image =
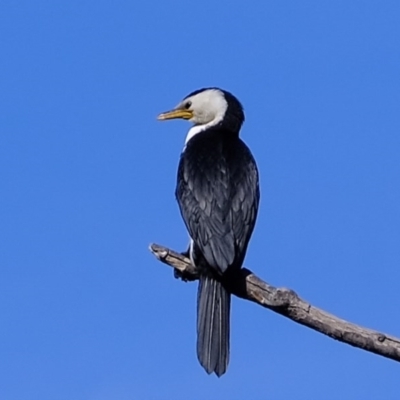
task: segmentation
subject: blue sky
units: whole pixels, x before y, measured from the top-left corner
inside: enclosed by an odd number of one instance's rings
[[[399,391],[399,364],[334,341],[260,307],[235,298],[232,309],[231,364],[224,378],[206,375],[197,362],[195,351],[195,314],[196,284],[185,284],[173,279],[172,270],[153,259],[147,248],[152,241],[180,250],[186,247],[187,237],[174,197],[176,169],[188,125],[181,121],[158,123],[155,115],[172,107],[189,92],[205,86],[218,86],[233,92],[243,102],[247,117],[241,136],[251,148],[260,168],[262,197],[259,217],[245,265],[274,285],[290,287],[313,304],[353,322],[400,337],[399,305],[400,255],[400,3],[393,1],[213,2],[145,1],[59,1],[2,1],[0,8],[0,183],[0,398],[7,400],[256,399],[397,399]]]

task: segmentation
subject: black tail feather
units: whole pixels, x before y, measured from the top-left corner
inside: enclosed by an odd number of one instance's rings
[[[198,289],[197,318],[197,355],[200,363],[209,375],[212,371],[219,377],[225,373],[229,362],[229,347],[230,325],[230,295],[220,282],[209,276],[201,276]]]

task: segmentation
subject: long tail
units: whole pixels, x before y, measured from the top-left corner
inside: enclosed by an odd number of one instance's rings
[[[209,276],[201,276],[198,289],[197,318],[197,355],[200,363],[208,374],[214,372],[219,377],[225,373],[229,362],[229,347],[230,325],[230,293],[226,291],[220,282]]]

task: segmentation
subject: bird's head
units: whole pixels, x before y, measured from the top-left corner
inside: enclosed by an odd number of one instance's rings
[[[191,93],[182,100],[173,110],[163,113],[158,116],[159,120],[177,119],[178,118],[187,120],[198,126],[203,126],[210,127],[220,125],[228,129],[235,131],[239,131],[244,119],[244,115],[243,108],[239,101],[229,92],[216,88],[201,89]]]

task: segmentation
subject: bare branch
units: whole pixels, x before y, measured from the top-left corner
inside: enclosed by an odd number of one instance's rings
[[[339,318],[327,312],[313,306],[302,299],[292,290],[284,288],[276,288],[263,281],[244,267],[232,280],[229,287],[230,291],[237,296],[257,303],[294,321],[340,341],[396,361],[400,361],[400,339],[392,336],[356,325]],[[182,274],[185,280],[198,280],[198,273],[190,260],[181,254],[157,244],[152,244],[149,249],[160,261],[174,268]]]

